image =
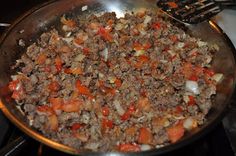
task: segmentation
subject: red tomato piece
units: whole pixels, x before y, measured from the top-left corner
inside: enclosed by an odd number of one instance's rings
[[[103,117],[102,122],[102,128],[105,129],[109,128],[110,130],[113,126],[113,121],[112,121],[108,119],[104,119]]]
[[[152,28],[156,29],[160,29],[161,27],[161,23],[159,22],[155,22],[157,23],[152,24]]]
[[[141,151],[141,149],[139,145],[135,144],[131,144],[127,143],[128,144],[121,144],[118,146],[118,150],[122,152],[136,152]]]
[[[102,111],[103,116],[108,116],[110,112],[109,108],[108,107],[104,107],[103,106]]]
[[[48,88],[50,91],[55,92],[59,91],[60,87],[59,83],[56,81],[52,81],[48,86]]]
[[[175,143],[176,142],[183,137],[185,131],[183,126],[182,124],[178,124],[173,126],[168,128],[167,131],[168,137],[172,143]]]
[[[188,105],[190,106],[191,105],[195,105],[196,103],[195,98],[193,96],[189,95],[188,98],[189,98]]]
[[[113,41],[113,37],[112,36],[109,32],[110,31],[102,27],[100,27],[99,31],[98,29],[98,34],[104,39],[107,41],[112,42]]]
[[[138,138],[138,142],[142,144],[151,144],[153,139],[153,136],[151,132],[147,128],[143,127],[141,129],[140,127],[139,137]]]
[[[13,91],[17,90],[18,86],[19,88],[20,82],[19,80],[15,80],[8,83],[10,84],[8,86],[11,91]]]
[[[74,131],[75,131],[83,127],[84,125],[79,123],[75,123],[71,126],[71,130]]]
[[[55,66],[57,70],[57,72],[60,72],[62,69],[62,65],[63,63],[60,57],[58,55],[55,59]]]
[[[51,105],[53,110],[55,111],[56,110],[61,110],[61,108],[64,102],[62,98],[50,98],[49,101]]]
[[[198,76],[196,75],[191,75],[189,78],[189,80],[194,81],[198,81]]]

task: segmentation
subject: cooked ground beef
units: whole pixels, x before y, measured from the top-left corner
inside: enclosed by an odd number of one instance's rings
[[[183,137],[184,133],[193,129],[204,123],[205,117],[212,105],[212,95],[216,94],[216,84],[222,74],[216,74],[211,68],[210,63],[216,50],[212,48],[206,43],[197,38],[192,37],[179,28],[173,25],[159,13],[151,12],[144,12],[135,14],[127,14],[122,18],[117,19],[115,13],[106,13],[98,17],[94,15],[75,23],[81,19],[67,19],[63,16],[61,20],[65,36],[61,35],[54,29],[42,34],[38,42],[29,46],[26,52],[18,61],[24,64],[8,85],[13,92],[12,96],[16,101],[24,104],[23,110],[28,118],[31,119],[31,125],[49,138],[77,149],[97,151],[120,151],[124,152],[137,151],[159,147],[170,143],[174,143]]]

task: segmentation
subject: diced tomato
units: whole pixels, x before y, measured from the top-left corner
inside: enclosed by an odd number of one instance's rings
[[[17,90],[18,86],[19,88],[20,82],[19,80],[15,80],[8,83],[10,84],[8,86],[11,91],[13,91]]]
[[[144,55],[140,55],[142,56],[139,56],[137,62],[134,66],[136,68],[141,68],[143,65],[144,64],[148,62],[149,60],[150,59],[146,56]]]
[[[138,42],[134,42],[133,45],[133,49],[137,51],[140,50],[144,49],[143,48],[143,46]]]
[[[214,71],[210,69],[204,68],[204,72],[207,76],[211,77],[215,75],[215,72]]]
[[[115,84],[117,88],[121,87],[122,83],[120,79],[116,78],[115,83]]]
[[[195,75],[199,75],[203,73],[204,68],[203,68],[199,66],[195,66],[194,69]]]
[[[83,50],[83,54],[86,55],[88,55],[90,53],[90,49],[89,48],[85,48],[84,46]]]
[[[198,81],[198,76],[194,74],[192,75],[188,78],[188,79],[192,81]]]
[[[104,39],[107,41],[112,42],[113,41],[113,37],[112,36],[109,32],[109,30],[104,29],[106,28],[100,27],[99,31],[98,29],[98,34]]]
[[[183,112],[183,110],[181,106],[178,106],[174,109],[176,109],[176,113],[178,113],[178,114]]]
[[[130,127],[125,130],[125,134],[130,137],[134,137],[135,136],[137,131],[137,127],[133,126]]]
[[[149,129],[148,129],[144,127],[143,127],[141,128],[140,128],[138,140],[138,143],[145,144],[151,144],[153,139],[153,136]]]
[[[143,49],[146,50],[150,48],[151,48],[152,44],[150,42],[146,42],[143,46]]]
[[[176,142],[183,137],[185,131],[184,130],[183,124],[178,124],[173,126],[168,128],[167,131],[168,137],[172,143],[175,143]]]
[[[103,106],[102,111],[103,116],[108,116],[110,112],[109,108],[108,107],[104,107]]]
[[[22,98],[22,93],[19,91],[13,91],[12,96],[11,97],[16,100],[21,100]]]
[[[171,34],[170,39],[172,42],[177,42],[178,38],[176,35],[172,35]]]
[[[112,121],[108,119],[103,118],[102,121],[102,128],[104,129],[108,129],[106,128],[111,129],[113,126],[113,121]]]
[[[121,120],[124,121],[128,120],[133,112],[135,112],[136,109],[135,108],[133,104],[129,104],[131,105],[129,106],[127,111],[121,116]]]
[[[173,9],[178,7],[178,5],[174,2],[168,2],[166,3],[170,6],[169,7],[173,8]]]
[[[66,101],[65,101],[63,105],[62,106],[62,110],[66,112],[78,112],[79,111],[81,106],[83,103],[81,100],[75,99],[70,99]]]
[[[64,73],[69,74],[73,73],[71,72],[73,71],[69,68],[65,68],[64,71]]]
[[[52,108],[52,107],[45,105],[41,106],[37,106],[37,111],[46,113],[50,114],[54,114],[54,112]]]
[[[127,143],[128,144],[121,144],[118,146],[118,150],[122,152],[137,152],[141,151],[141,149],[139,145],[135,144],[131,144]]]
[[[128,120],[130,117],[130,112],[126,111],[128,112],[126,112],[121,116],[121,120],[124,121]]]
[[[46,54],[45,53],[41,53],[41,55],[40,53],[36,60],[36,63],[41,65],[44,64],[47,58]]]
[[[115,95],[116,91],[116,89],[111,88],[104,86],[104,82],[103,81],[99,81],[99,87],[103,93],[108,94]]]
[[[84,125],[79,123],[75,123],[71,126],[71,130],[74,131],[75,131],[83,127],[84,127]]]
[[[77,75],[79,75],[83,73],[82,69],[78,67],[76,68],[71,69],[71,73]]]
[[[192,76],[193,72],[193,65],[191,63],[187,62],[183,64],[182,72],[186,79],[187,77],[187,79]]]
[[[87,87],[83,85],[82,84],[80,80],[77,80],[75,86],[76,84],[76,88],[78,92],[78,93],[86,96],[90,98],[94,98],[93,97],[88,87]]]
[[[56,81],[52,81],[48,86],[48,88],[50,91],[55,92],[59,91],[60,87],[59,83]]]
[[[62,69],[62,64],[63,64],[61,59],[58,55],[55,59],[55,66],[57,70],[57,72],[60,72]]]
[[[76,44],[80,45],[85,42],[84,41],[84,40],[80,38],[75,38],[74,40],[74,44],[75,42]]]
[[[55,111],[56,110],[61,110],[61,108],[63,104],[63,99],[61,98],[50,98],[49,101],[51,105],[53,110]]]
[[[156,29],[160,29],[161,27],[161,23],[159,22],[155,22],[157,23],[152,24],[152,28]]]
[[[197,104],[196,103],[195,98],[193,96],[189,95],[188,97],[189,99],[188,104],[189,106]]]

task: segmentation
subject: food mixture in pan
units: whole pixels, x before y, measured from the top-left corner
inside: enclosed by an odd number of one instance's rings
[[[92,15],[86,18],[73,19],[63,16],[61,20],[62,31],[54,29],[42,34],[37,41],[28,47],[26,51],[12,68],[18,69],[18,73],[12,77],[9,87],[12,91],[12,97],[17,101],[28,120],[30,125],[41,132],[46,137],[79,150],[137,152],[157,148],[179,141],[183,136],[204,123],[205,117],[212,105],[212,100],[216,92],[216,86],[222,78],[222,74],[214,72],[211,68],[211,63],[215,52],[219,49],[217,45],[211,45],[197,38],[192,37],[179,28],[173,25],[164,17],[158,13],[142,11],[134,14],[127,14],[122,18],[117,18],[115,14],[107,12],[100,16]]]

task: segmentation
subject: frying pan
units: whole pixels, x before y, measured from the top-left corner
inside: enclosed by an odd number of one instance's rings
[[[0,88],[1,86],[0,95],[1,99],[0,104],[0,108],[7,118],[9,119],[18,127],[29,136],[40,142],[53,148],[70,154],[117,155],[156,155],[165,153],[185,145],[195,140],[204,134],[210,131],[210,129],[216,125],[222,118],[230,104],[230,99],[234,92],[236,76],[235,53],[235,49],[230,41],[220,28],[212,21],[204,22],[200,24],[186,26],[186,31],[192,35],[200,38],[210,43],[215,43],[219,45],[220,49],[213,58],[213,63],[212,68],[217,72],[224,74],[224,79],[217,87],[217,94],[214,99],[214,103],[212,108],[208,114],[204,125],[185,135],[181,140],[176,143],[165,146],[158,149],[136,153],[129,153],[125,154],[119,153],[81,153],[74,149],[49,139],[45,137],[35,129],[29,126],[27,120],[17,107],[13,99],[9,98],[10,94],[5,89],[10,80],[10,75],[16,73],[10,68],[26,49],[18,45],[19,40],[22,39],[25,41],[26,47],[36,40],[42,32],[50,29],[53,27],[58,27],[59,23],[59,19],[64,13],[74,16],[81,16],[93,13],[100,13],[106,11],[114,11],[118,16],[122,16],[127,10],[130,11],[141,8],[153,9],[157,9],[155,0],[115,0],[111,1],[107,0],[63,0],[55,1],[55,0],[46,3],[29,11],[14,22],[7,32],[3,35],[0,41]],[[88,10],[84,11],[81,11],[81,7],[86,5],[88,6]],[[24,33],[20,33],[23,29]]]

